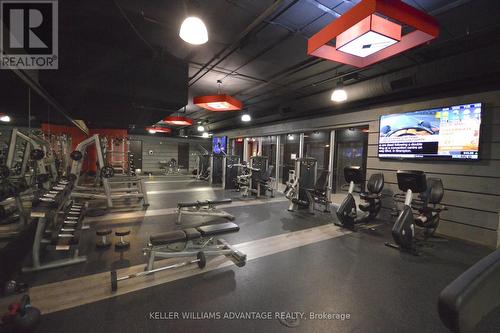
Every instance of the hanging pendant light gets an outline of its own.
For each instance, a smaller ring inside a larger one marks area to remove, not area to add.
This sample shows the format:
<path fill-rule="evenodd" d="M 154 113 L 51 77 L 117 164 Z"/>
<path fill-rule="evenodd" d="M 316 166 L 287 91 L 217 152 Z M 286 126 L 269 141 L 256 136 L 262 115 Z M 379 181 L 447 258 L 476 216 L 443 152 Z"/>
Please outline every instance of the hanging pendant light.
<path fill-rule="evenodd" d="M 164 117 L 163 122 L 164 122 L 171 125 L 178 126 L 190 126 L 193 124 L 193 120 L 191 118 L 180 116 L 169 116 L 165 118 Z"/>
<path fill-rule="evenodd" d="M 173 131 L 169 128 L 163 127 L 164 126 L 152 125 L 154 126 L 146 127 L 145 130 L 147 131 L 151 134 L 161 133 L 168 134 L 172 132 Z"/>
<path fill-rule="evenodd" d="M 332 61 L 350 65 L 360 68 L 368 66 L 430 41 L 438 37 L 439 33 L 439 25 L 435 18 L 399 0 L 362 0 L 353 7 L 319 31 L 308 40 L 307 54 Z M 335 40 L 335 46 L 330 42 Z"/>
<path fill-rule="evenodd" d="M 204 22 L 198 17 L 191 16 L 186 18 L 181 25 L 179 33 L 180 38 L 186 42 L 193 45 L 202 45 L 208 41 L 208 32 Z"/>
<path fill-rule="evenodd" d="M 0 121 L 3 122 L 10 122 L 11 120 L 10 116 L 6 115 L 8 114 L 0 113 Z"/>
<path fill-rule="evenodd" d="M 193 98 L 193 104 L 210 111 L 221 112 L 226 111 L 230 111 L 241 110 L 243 107 L 243 103 L 237 99 L 229 95 L 221 93 L 221 87 L 222 81 L 217 79 L 218 91 L 217 95 L 213 95 L 197 96 Z"/>
<path fill-rule="evenodd" d="M 251 118 L 250 114 L 246 113 L 241 116 L 241 121 L 246 122 L 250 122 L 252 118 Z"/>
<path fill-rule="evenodd" d="M 338 103 L 346 101 L 348 97 L 343 85 L 343 81 L 341 80 L 339 80 L 336 87 L 332 93 L 331 98 L 331 100 Z"/>
<path fill-rule="evenodd" d="M 178 126 L 189 126 L 193 125 L 193 119 L 184 116 L 180 116 L 180 112 L 178 111 L 176 116 L 168 116 L 161 121 L 163 122 L 171 125 Z M 186 106 L 184 106 L 183 110 L 183 114 L 186 114 Z"/>

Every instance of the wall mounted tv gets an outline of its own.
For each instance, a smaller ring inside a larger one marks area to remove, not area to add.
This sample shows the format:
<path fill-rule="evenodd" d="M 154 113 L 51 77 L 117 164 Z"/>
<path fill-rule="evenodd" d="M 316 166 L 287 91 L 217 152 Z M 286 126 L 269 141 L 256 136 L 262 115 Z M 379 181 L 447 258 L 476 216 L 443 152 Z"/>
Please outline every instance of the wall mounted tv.
<path fill-rule="evenodd" d="M 212 142 L 212 148 L 214 153 L 217 154 L 221 154 L 222 152 L 226 153 L 227 151 L 227 136 L 223 136 L 221 137 L 213 137 Z"/>
<path fill-rule="evenodd" d="M 378 152 L 378 157 L 382 159 L 421 159 L 444 160 L 479 160 L 479 143 L 482 107 L 481 103 L 461 105 L 394 114 L 380 116 L 380 126 Z"/>

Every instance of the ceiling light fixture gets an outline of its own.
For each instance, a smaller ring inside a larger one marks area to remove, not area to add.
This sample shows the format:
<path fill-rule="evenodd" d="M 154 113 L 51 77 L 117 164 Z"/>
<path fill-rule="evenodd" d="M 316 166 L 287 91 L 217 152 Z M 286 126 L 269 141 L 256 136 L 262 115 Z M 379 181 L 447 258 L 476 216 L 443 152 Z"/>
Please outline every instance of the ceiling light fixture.
<path fill-rule="evenodd" d="M 222 81 L 217 80 L 218 87 L 218 91 L 217 95 L 213 95 L 197 96 L 193 98 L 193 104 L 210 111 L 220 112 L 229 111 L 241 110 L 243 107 L 243 103 L 237 99 L 229 95 L 221 93 L 221 87 Z"/>
<path fill-rule="evenodd" d="M 347 93 L 344 88 L 342 80 L 339 80 L 336 87 L 334 90 L 331 95 L 331 100 L 338 103 L 346 101 L 348 96 L 347 97 Z"/>
<path fill-rule="evenodd" d="M 171 125 L 178 126 L 190 126 L 193 124 L 193 120 L 191 118 L 180 116 L 169 116 L 165 118 L 164 117 L 163 122 L 164 122 Z"/>
<path fill-rule="evenodd" d="M 241 116 L 241 121 L 246 122 L 250 122 L 252 118 L 251 117 L 248 113 L 246 113 Z"/>
<path fill-rule="evenodd" d="M 438 23 L 433 17 L 399 0 L 363 0 L 351 9 L 319 31 L 308 40 L 308 54 L 318 57 L 358 67 L 365 67 L 435 39 L 439 33 Z M 409 26 L 411 32 L 402 35 L 402 26 Z M 328 44 L 335 39 L 335 47 Z"/>
<path fill-rule="evenodd" d="M 197 128 L 197 131 L 200 132 L 204 132 L 205 130 L 205 128 L 201 125 L 200 124 Z"/>
<path fill-rule="evenodd" d="M 206 26 L 200 18 L 196 17 L 187 17 L 183 22 L 180 29 L 179 34 L 180 38 L 186 42 L 190 44 L 197 45 L 202 45 L 208 41 L 208 34 Z"/>
<path fill-rule="evenodd" d="M 202 135 L 203 138 L 209 138 L 210 134 L 207 132 L 203 132 Z"/>
<path fill-rule="evenodd" d="M 145 130 L 147 131 L 151 134 L 161 133 L 168 134 L 172 132 L 173 131 L 169 128 L 167 128 L 162 126 L 152 125 L 154 126 L 146 127 Z"/>
<path fill-rule="evenodd" d="M 5 122 L 10 122 L 11 120 L 10 116 L 6 115 L 7 114 L 0 113 L 0 121 Z"/>

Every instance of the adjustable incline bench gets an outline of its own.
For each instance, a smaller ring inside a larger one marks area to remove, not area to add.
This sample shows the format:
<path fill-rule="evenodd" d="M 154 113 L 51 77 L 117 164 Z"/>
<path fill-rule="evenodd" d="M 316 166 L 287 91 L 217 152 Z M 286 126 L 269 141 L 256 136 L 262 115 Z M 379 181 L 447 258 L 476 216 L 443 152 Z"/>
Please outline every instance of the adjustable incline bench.
<path fill-rule="evenodd" d="M 147 265 L 144 271 L 139 273 L 118 277 L 116 271 L 111 271 L 111 288 L 113 292 L 117 290 L 119 281 L 141 276 L 150 275 L 160 271 L 177 268 L 197 263 L 200 269 L 204 268 L 206 264 L 206 256 L 215 256 L 224 255 L 231 259 L 238 267 L 243 267 L 246 263 L 246 255 L 233 247 L 224 240 L 216 238 L 220 235 L 239 231 L 239 226 L 231 222 L 202 226 L 195 228 L 191 228 L 163 233 L 150 236 L 150 242 L 144 250 L 147 259 Z M 154 268 L 154 263 L 157 258 L 175 258 L 177 257 L 196 257 L 196 259 L 158 268 Z"/>
<path fill-rule="evenodd" d="M 232 199 L 224 199 L 220 200 L 210 200 L 191 202 L 186 202 L 178 203 L 177 207 L 178 209 L 178 215 L 177 224 L 181 225 L 182 215 L 189 215 L 200 216 L 204 217 L 209 216 L 223 218 L 227 219 L 231 221 L 235 219 L 235 217 L 227 212 L 223 210 L 215 208 L 217 205 L 224 204 L 228 204 L 232 203 Z"/>

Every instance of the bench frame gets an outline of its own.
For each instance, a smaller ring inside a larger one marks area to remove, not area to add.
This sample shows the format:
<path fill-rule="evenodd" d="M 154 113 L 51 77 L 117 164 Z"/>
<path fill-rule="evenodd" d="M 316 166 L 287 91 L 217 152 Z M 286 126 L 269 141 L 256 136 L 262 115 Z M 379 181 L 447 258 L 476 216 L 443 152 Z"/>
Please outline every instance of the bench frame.
<path fill-rule="evenodd" d="M 205 256 L 215 256 L 224 255 L 228 257 L 239 267 L 245 266 L 246 260 L 246 254 L 243 253 L 235 248 L 223 239 L 217 239 L 216 236 L 210 237 L 202 237 L 204 236 L 195 239 L 168 244 L 160 245 L 152 245 L 150 242 L 144 250 L 144 253 L 147 257 L 147 262 L 146 271 L 150 271 L 154 269 L 154 263 L 156 259 L 163 259 L 185 257 L 196 257 L 198 252 L 203 252 Z"/>
<path fill-rule="evenodd" d="M 217 209 L 217 205 L 222 204 L 230 204 L 231 201 L 226 202 L 208 201 L 198 201 L 197 203 L 193 202 L 191 206 L 183 206 L 187 203 L 178 203 L 178 213 L 177 224 L 182 225 L 182 215 L 200 216 L 205 217 L 207 216 L 219 218 L 224 218 L 231 221 L 235 220 L 235 216 L 221 209 Z"/>

